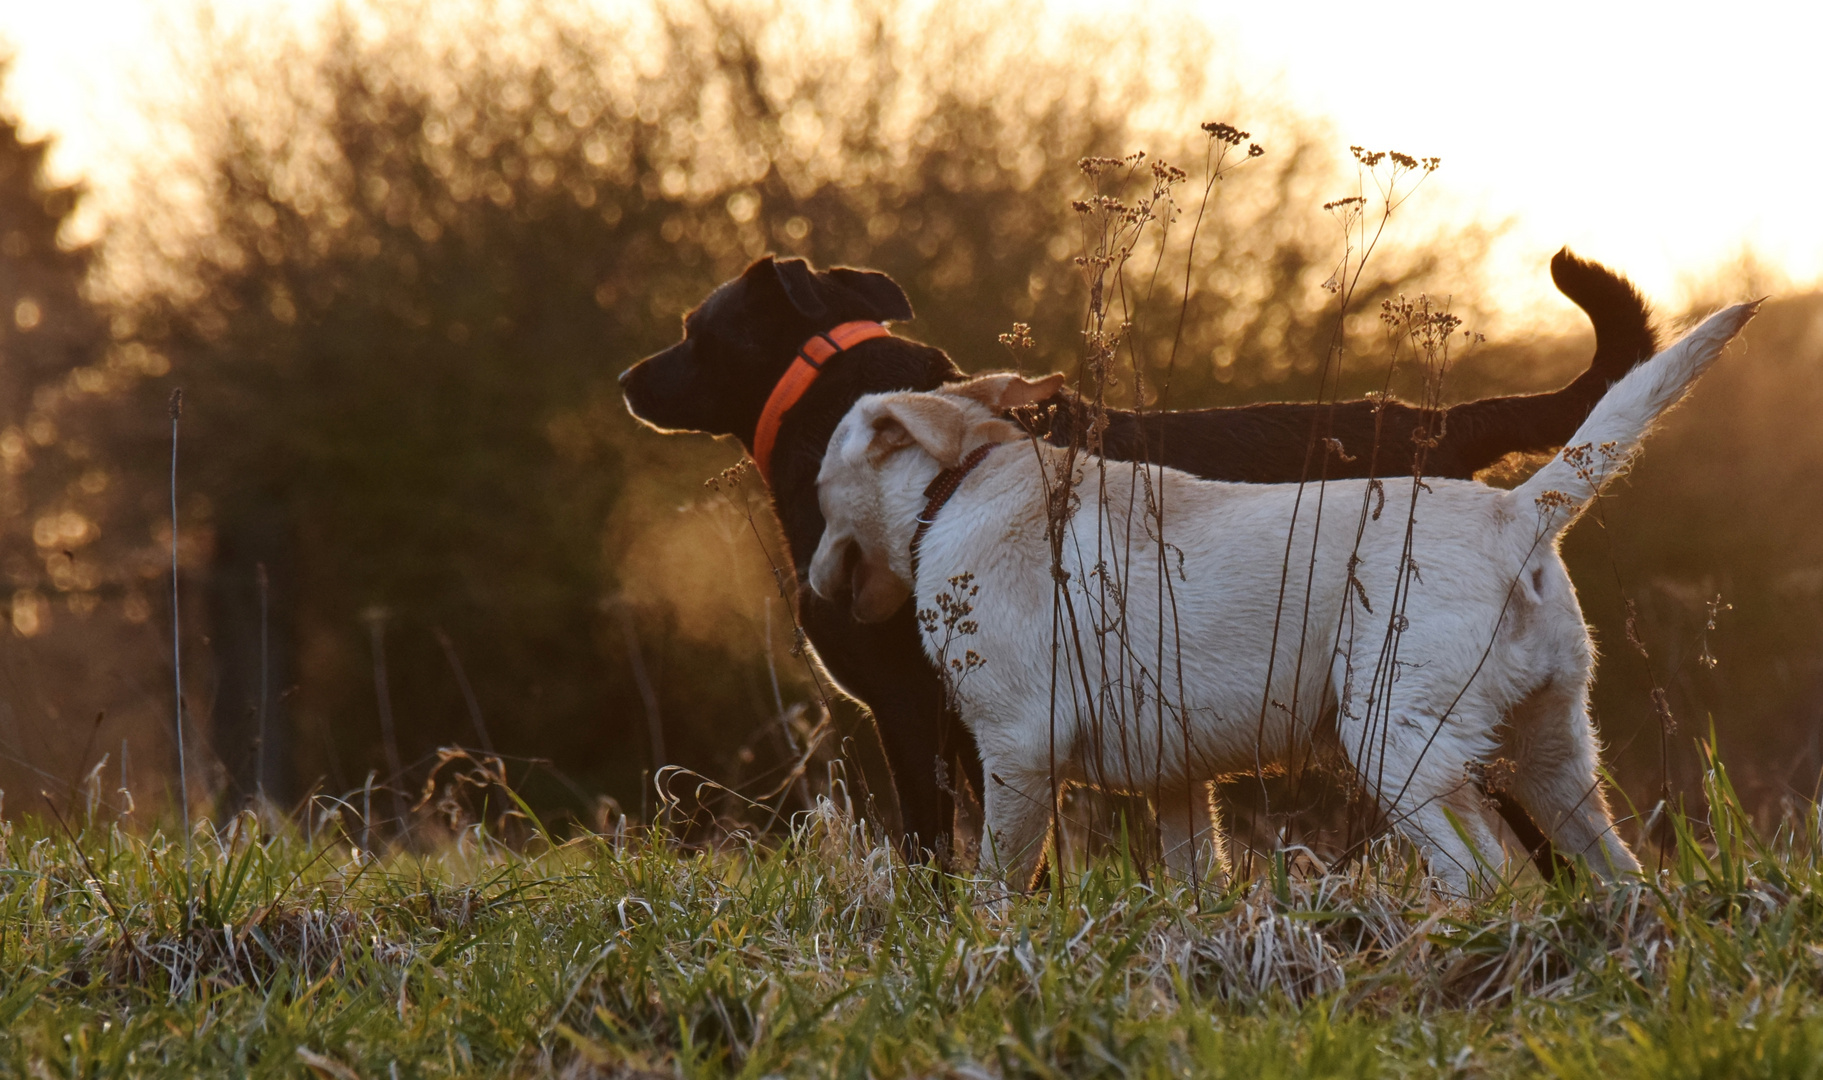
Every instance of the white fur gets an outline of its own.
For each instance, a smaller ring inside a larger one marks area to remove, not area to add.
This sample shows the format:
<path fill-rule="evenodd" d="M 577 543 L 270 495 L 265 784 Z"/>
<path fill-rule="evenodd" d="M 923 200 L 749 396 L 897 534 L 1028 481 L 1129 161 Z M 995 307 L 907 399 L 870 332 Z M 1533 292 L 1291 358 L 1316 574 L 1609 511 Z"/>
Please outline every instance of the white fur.
<path fill-rule="evenodd" d="M 1459 480 L 1385 479 L 1383 513 L 1366 480 L 1304 486 L 1212 483 L 1175 471 L 1077 456 L 1076 507 L 1063 534 L 1063 583 L 1054 585 L 1045 502 L 1067 453 L 990 422 L 1001 402 L 984 380 L 935 394 L 876 395 L 857 402 L 830 442 L 818 482 L 826 529 L 811 567 L 812 586 L 825 597 L 879 567 L 911 586 L 920 610 L 936 610 L 958 575 L 973 574 L 972 634 L 939 618 L 923 633 L 927 655 L 953 673 L 953 694 L 983 756 L 989 849 L 1010 882 L 1024 888 L 1036 870 L 1059 784 L 1079 783 L 1152 796 L 1170 866 L 1192 874 L 1197 851 L 1220 855 L 1207 782 L 1308 754 L 1319 738 L 1316 719 L 1335 709 L 1334 742 L 1384 812 L 1451 888 L 1467 893 L 1499 855 L 1496 827 L 1467 771 L 1503 755 L 1517 764 L 1509 791 L 1560 848 L 1606 878 L 1639 869 L 1615 828 L 1598 780 L 1598 744 L 1586 711 L 1594 651 L 1556 541 L 1667 410 L 1755 312 L 1746 304 L 1722 312 L 1611 387 L 1565 452 L 1513 492 Z M 924 536 L 915 581 L 908 548 L 930 479 L 981 441 L 1003 442 L 966 479 Z M 969 649 L 985 663 L 955 671 Z"/>

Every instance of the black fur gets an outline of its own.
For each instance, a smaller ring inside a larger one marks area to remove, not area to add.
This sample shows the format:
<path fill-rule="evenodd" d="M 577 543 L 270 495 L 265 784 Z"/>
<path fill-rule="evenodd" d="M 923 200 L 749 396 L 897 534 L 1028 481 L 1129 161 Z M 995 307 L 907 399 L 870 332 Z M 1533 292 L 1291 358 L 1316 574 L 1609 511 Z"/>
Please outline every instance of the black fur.
<path fill-rule="evenodd" d="M 1149 460 L 1213 479 L 1265 483 L 1292 482 L 1324 476 L 1333 479 L 1408 473 L 1413 459 L 1413 434 L 1432 414 L 1399 401 L 1377 404 L 1361 400 L 1318 406 L 1305 403 L 1280 403 L 1159 413 L 1110 412 L 1103 436 L 1104 453 L 1120 460 Z M 1657 337 L 1649 325 L 1650 309 L 1628 280 L 1595 263 L 1579 259 L 1566 248 L 1551 263 L 1554 283 L 1589 315 L 1596 329 L 1597 348 L 1589 369 L 1555 392 L 1481 399 L 1450 407 L 1441 426 L 1444 438 L 1424 455 L 1424 475 L 1469 478 L 1513 452 L 1553 451 L 1570 437 L 1611 383 L 1658 350 Z M 1082 404 L 1066 394 L 1049 413 L 1049 438 L 1064 446 L 1086 415 Z M 1305 456 L 1332 437 L 1353 461 Z"/>
<path fill-rule="evenodd" d="M 849 320 L 907 320 L 913 311 L 902 291 L 884 274 L 842 268 L 817 273 L 801 260 L 766 257 L 717 289 L 685 319 L 685 340 L 634 365 L 620 377 L 632 415 L 661 431 L 691 430 L 738 437 L 750 450 L 763 403 L 807 337 Z M 1424 414 L 1413 406 L 1356 401 L 1325 405 L 1286 403 L 1168 413 L 1112 412 L 1103 440 L 1109 457 L 1157 461 L 1210 479 L 1267 482 L 1409 473 L 1412 431 Z M 980 790 L 981 769 L 972 738 L 943 704 L 941 684 L 922 652 L 910 604 L 881 624 L 857 624 L 845 606 L 800 590 L 800 620 L 832 678 L 871 710 L 891 767 L 901 810 L 902 848 L 913 856 L 947 836 L 954 805 L 936 770 L 943 761 Z M 1594 322 L 1598 348 L 1588 370 L 1557 392 L 1478 400 L 1449 408 L 1441 442 L 1427 453 L 1425 475 L 1467 478 L 1510 452 L 1553 449 L 1569 437 L 1612 381 L 1657 350 L 1646 304 L 1625 279 L 1564 249 L 1551 262 L 1554 281 Z M 814 484 L 829 437 L 852 404 L 866 393 L 930 389 L 964 376 L 942 351 L 895 336 L 867 341 L 827 361 L 822 374 L 782 422 L 774 454 L 772 495 L 800 581 L 824 529 Z M 1516 806 L 1503 799 L 1502 814 L 1546 867 L 1552 864 L 1541 834 Z M 1061 442 L 1080 419 L 1080 403 L 1064 394 L 1053 401 L 1049 435 Z M 1337 438 L 1348 456 L 1310 456 L 1314 436 Z"/>

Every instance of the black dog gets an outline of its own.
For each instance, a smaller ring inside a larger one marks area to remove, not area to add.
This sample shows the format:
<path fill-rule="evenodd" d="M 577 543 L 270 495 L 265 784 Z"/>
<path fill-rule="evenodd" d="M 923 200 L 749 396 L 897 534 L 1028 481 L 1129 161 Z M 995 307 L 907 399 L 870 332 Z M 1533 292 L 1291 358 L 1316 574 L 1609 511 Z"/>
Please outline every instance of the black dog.
<path fill-rule="evenodd" d="M 660 431 L 693 431 L 738 437 L 751 453 L 765 403 L 809 339 L 850 321 L 894 322 L 914 317 L 905 293 L 885 274 L 842 268 L 816 273 L 802 260 L 765 257 L 716 290 L 685 318 L 684 341 L 633 365 L 620 378 L 632 415 Z M 1326 405 L 1284 403 L 1166 413 L 1111 412 L 1102 449 L 1111 458 L 1157 462 L 1216 480 L 1278 482 L 1409 473 L 1413 433 L 1436 415 L 1406 404 L 1355 401 Z M 980 791 L 980 763 L 970 736 L 945 707 L 942 684 L 924 656 L 910 604 L 882 623 L 857 624 L 844 605 L 818 599 L 806 589 L 800 593 L 800 620 L 830 676 L 871 711 L 893 773 L 901 811 L 901 848 L 912 857 L 948 838 L 953 794 L 940 775 L 968 776 Z M 1553 450 L 1571 435 L 1610 383 L 1658 349 L 1647 305 L 1626 279 L 1565 249 L 1551 261 L 1553 281 L 1594 323 L 1597 345 L 1589 370 L 1556 392 L 1484 399 L 1450 407 L 1438 441 L 1424 456 L 1424 475 L 1466 478 L 1510 453 Z M 769 467 L 772 496 L 800 580 L 824 530 L 815 484 L 826 446 L 838 422 L 861 396 L 882 391 L 930 390 L 964 375 L 941 350 L 895 336 L 861 342 L 832 356 L 778 425 Z M 1502 801 L 1502 814 L 1548 873 L 1552 868 L 1542 834 L 1517 806 Z M 1050 411 L 1048 437 L 1063 443 L 1084 415 L 1079 400 L 1064 394 Z M 1327 453 L 1325 439 L 1338 440 L 1344 453 Z"/>

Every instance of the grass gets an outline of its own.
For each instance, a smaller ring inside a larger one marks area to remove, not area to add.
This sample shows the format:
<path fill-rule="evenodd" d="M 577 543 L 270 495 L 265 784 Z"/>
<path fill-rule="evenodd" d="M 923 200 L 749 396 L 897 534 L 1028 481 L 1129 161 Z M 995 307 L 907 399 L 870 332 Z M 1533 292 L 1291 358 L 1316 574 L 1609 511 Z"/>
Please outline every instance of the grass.
<path fill-rule="evenodd" d="M 780 838 L 693 850 L 651 833 L 505 845 L 475 826 L 428 850 L 368 857 L 339 833 L 313 841 L 289 824 L 267 833 L 249 813 L 220 833 L 200 824 L 187 872 L 182 838 L 94 822 L 75 832 L 54 821 L 20 820 L 7 829 L 0 878 L 0 1068 L 18 1075 L 617 1076 L 907 1075 L 1238 1076 L 1805 1076 L 1823 1073 L 1823 871 L 1815 805 L 1766 836 L 1753 829 L 1718 765 L 1709 771 L 1710 823 L 1675 817 L 1674 844 L 1654 880 L 1608 892 L 1523 880 L 1476 905 L 1440 900 L 1401 850 L 1388 843 L 1331 875 L 1277 871 L 1201 897 L 1159 891 L 1130 858 L 1098 859 L 1052 891 L 1010 898 L 984 881 L 903 866 L 828 801 Z"/>

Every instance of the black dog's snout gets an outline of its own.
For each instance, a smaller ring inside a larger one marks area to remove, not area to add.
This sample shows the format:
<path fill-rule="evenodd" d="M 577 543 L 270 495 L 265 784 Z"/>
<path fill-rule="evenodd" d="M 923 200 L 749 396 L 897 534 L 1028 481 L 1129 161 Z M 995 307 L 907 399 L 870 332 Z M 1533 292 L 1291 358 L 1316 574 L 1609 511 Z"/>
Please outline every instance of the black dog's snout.
<path fill-rule="evenodd" d="M 635 364 L 622 371 L 618 377 L 618 384 L 625 388 L 639 365 Z"/>

